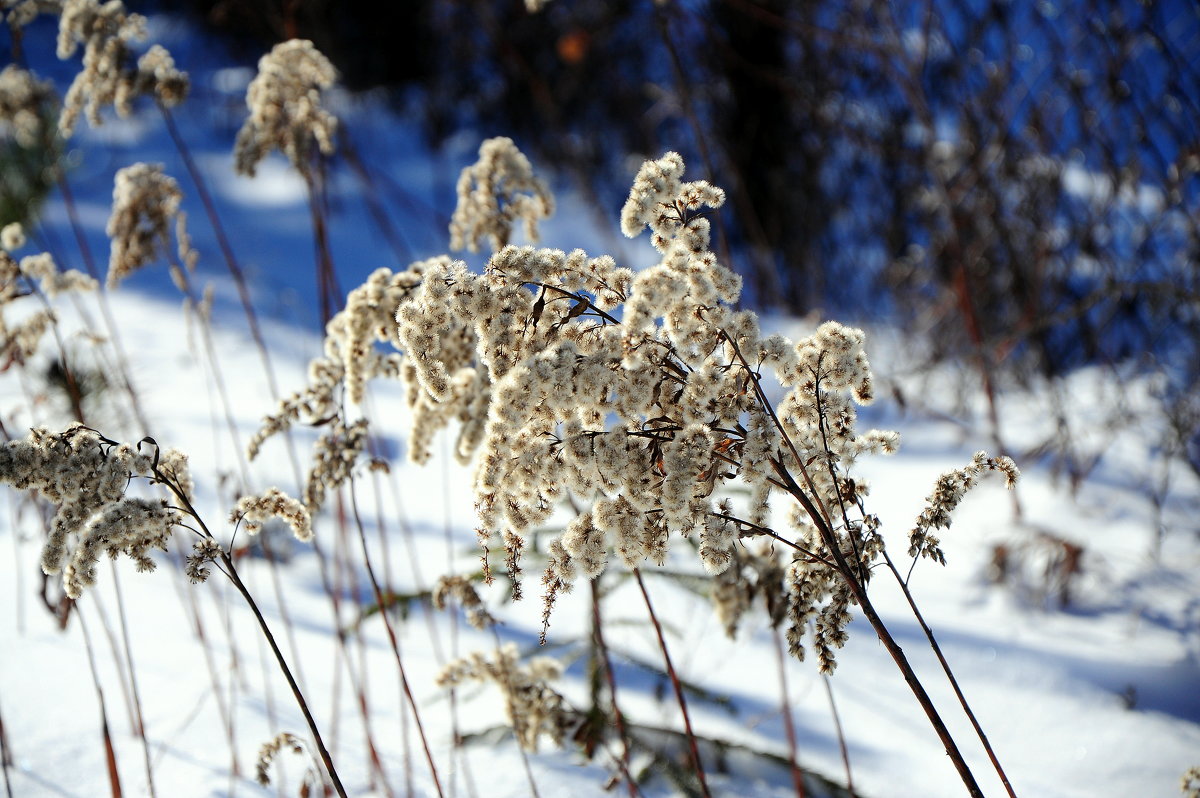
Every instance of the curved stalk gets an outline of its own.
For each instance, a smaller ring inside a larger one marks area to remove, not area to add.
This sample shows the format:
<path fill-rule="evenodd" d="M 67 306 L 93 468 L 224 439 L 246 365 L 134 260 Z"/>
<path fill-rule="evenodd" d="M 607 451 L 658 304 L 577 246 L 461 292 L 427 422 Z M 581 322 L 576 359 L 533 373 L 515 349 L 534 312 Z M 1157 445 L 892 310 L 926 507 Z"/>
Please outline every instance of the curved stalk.
<path fill-rule="evenodd" d="M 222 549 L 221 558 L 227 576 L 249 606 L 253 613 L 299 706 L 315 742 L 328 775 L 339 798 L 348 798 L 326 746 L 304 697 L 278 645 L 257 604 L 241 579 L 231 558 Z"/>

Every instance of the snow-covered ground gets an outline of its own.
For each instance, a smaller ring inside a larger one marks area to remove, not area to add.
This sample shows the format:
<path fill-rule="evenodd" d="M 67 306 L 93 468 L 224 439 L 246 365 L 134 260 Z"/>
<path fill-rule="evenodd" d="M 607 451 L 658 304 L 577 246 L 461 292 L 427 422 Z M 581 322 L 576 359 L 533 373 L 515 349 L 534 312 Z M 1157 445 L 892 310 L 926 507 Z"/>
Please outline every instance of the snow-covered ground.
<path fill-rule="evenodd" d="M 1102 457 L 1088 480 L 1075 487 L 1040 461 L 1022 462 L 1018 520 L 1012 495 L 988 480 L 964 501 L 944 542 L 948 567 L 921 562 L 912 589 L 1016 790 L 1022 796 L 1170 796 L 1185 769 L 1200 764 L 1200 484 L 1183 468 L 1174 469 L 1163 506 L 1151 501 L 1152 487 L 1163 484 L 1148 386 L 1135 381 L 1119 397 L 1136 422 L 1113 431 L 1100 423 L 1118 401 L 1111 377 L 1100 370 L 1077 373 L 1066 387 L 1079 438 Z M 32 507 L 5 489 L 0 544 L 0 716 L 14 758 L 9 773 L 14 796 L 109 794 L 100 712 L 83 637 L 89 634 L 125 795 L 146 791 L 143 751 L 127 707 L 118 584 L 159 796 L 267 795 L 253 780 L 257 748 L 281 730 L 305 737 L 305 725 L 244 604 L 220 578 L 192 587 L 169 557 L 155 574 L 137 574 L 125 559 L 106 567 L 63 631 L 40 601 L 40 524 Z M 313 549 L 296 543 L 278 570 L 252 556 L 241 567 L 300 679 L 351 795 L 436 794 L 398 685 L 396 660 L 377 614 L 354 624 L 371 599 L 354 539 L 330 512 L 318 519 L 317 533 L 344 603 L 335 619 Z M 286 392 L 303 385 L 307 360 L 318 353 L 310 229 L 302 188 L 281 161 L 268 162 L 255 182 L 233 176 L 229 145 L 241 119 L 240 94 L 252 72 L 205 61 L 187 26 L 156 19 L 150 30 L 194 76 L 199 96 L 178 114 L 253 285 L 280 384 Z M 857 791 L 864 796 L 958 796 L 963 785 L 897 670 L 867 624 L 856 618 L 835 675 L 826 682 L 811 663 L 788 662 L 786 677 L 802 766 L 844 784 L 844 770 L 827 685 L 836 703 Z M 96 413 L 106 435 L 136 440 L 145 434 L 190 453 L 203 514 L 218 527 L 232 502 L 227 485 L 239 462 L 201 348 L 164 271 L 151 270 L 108 296 L 150 429 L 137 429 L 117 408 L 127 402 L 111 383 Z M 372 413 L 394 456 L 391 473 L 359 482 L 372 559 L 396 594 L 420 593 L 442 574 L 476 570 L 469 472 L 442 456 L 423 469 L 404 462 L 405 409 L 398 390 L 381 385 L 372 396 Z M 939 474 L 991 445 L 981 398 L 955 375 L 906 376 L 903 340 L 884 335 L 869 350 L 881 384 L 908 397 L 903 406 L 884 391 L 864 422 L 902 432 L 901 453 L 859 462 L 892 552 L 904 552 L 907 532 Z M 647 581 L 680 677 L 725 700 L 690 702 L 697 733 L 780 756 L 787 754 L 774 638 L 760 617 L 728 641 L 706 600 L 647 568 Z M 398 628 L 405 666 L 447 794 L 496 797 L 530 795 L 530 782 L 512 738 L 483 738 L 456 750 L 452 734 L 485 731 L 504 722 L 502 701 L 492 688 L 462 688 L 453 703 L 433 679 L 449 658 L 495 647 L 494 637 L 417 601 Z M 341 97 L 335 102 L 365 160 L 397 190 L 377 187 L 415 258 L 440 252 L 456 171 L 471 160 L 479 137 L 466 133 L 448 155 L 435 157 L 379 102 Z M 81 133 L 73 182 L 89 241 L 102 254 L 113 171 L 136 160 L 160 161 L 194 194 L 155 111 Z M 241 442 L 275 404 L 201 208 L 188 199 L 202 280 L 217 286 L 216 347 Z M 603 620 L 610 644 L 627 655 L 616 662 L 621 707 L 633 723 L 680 729 L 679 708 L 659 674 L 635 664 L 661 661 L 637 586 L 610 575 Z M 988 796 L 1004 793 L 898 590 L 881 577 L 872 586 L 876 606 L 915 665 Z M 348 169 L 333 182 L 333 248 L 345 290 L 378 266 L 405 265 L 369 220 L 361 184 Z M 588 590 L 559 599 L 546 653 L 569 662 L 560 690 L 578 707 L 588 701 L 588 674 L 579 654 L 592 616 Z M 590 764 L 570 748 L 530 755 L 531 772 L 541 796 L 600 795 L 614 768 L 603 751 Z M 36 423 L 63 422 L 62 408 L 34 375 L 43 360 L 0 374 L 0 419 L 11 436 Z M 758 758 L 729 754 L 730 773 L 721 774 L 705 748 L 714 795 L 794 796 L 787 771 Z M 532 567 L 524 602 L 509 603 L 499 582 L 483 596 L 502 623 L 499 637 L 535 654 L 542 609 Z M 568 193 L 544 235 L 548 245 L 608 252 L 615 239 Z M 1007 444 L 1017 452 L 1052 432 L 1045 396 L 1006 394 L 1000 404 Z M 253 485 L 297 492 L 296 473 L 283 442 L 274 440 L 250 469 Z M 40 234 L 57 243 L 62 266 L 75 266 L 62 200 L 51 198 Z M 363 688 L 387 789 L 372 777 L 359 701 L 350 691 L 350 670 Z M 69 347 L 87 350 L 76 305 L 59 302 Z M 298 789 L 304 761 L 284 753 L 288 795 Z M 644 242 L 621 243 L 633 265 L 652 254 Z M 671 794 L 668 781 L 649 781 L 645 795 Z M 89 319 L 103 318 L 91 297 L 82 300 Z M 995 580 L 999 553 L 1009 555 L 1003 580 Z M 778 328 L 802 330 L 800 321 L 771 320 Z M 297 435 L 302 461 L 313 431 Z"/>

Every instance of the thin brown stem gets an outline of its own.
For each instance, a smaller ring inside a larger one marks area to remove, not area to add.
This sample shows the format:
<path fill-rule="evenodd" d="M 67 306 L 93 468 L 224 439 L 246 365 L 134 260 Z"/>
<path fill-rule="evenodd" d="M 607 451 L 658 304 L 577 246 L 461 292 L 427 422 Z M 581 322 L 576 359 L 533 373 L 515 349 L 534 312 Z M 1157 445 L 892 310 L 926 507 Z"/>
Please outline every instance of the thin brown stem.
<path fill-rule="evenodd" d="M 831 680 L 828 674 L 822 674 L 822 678 L 829 704 L 842 759 L 847 783 L 847 789 L 852 798 L 854 798 L 855 794 L 848 748 L 844 731 L 834 697 Z"/>
<path fill-rule="evenodd" d="M 218 715 L 230 750 L 230 773 L 240 772 L 237 755 L 235 732 L 231 715 L 226 703 L 214 657 L 214 648 L 208 640 L 195 592 L 184 587 L 176 581 L 176 589 L 182 603 L 187 609 L 194 626 L 193 631 L 202 653 L 210 679 L 212 693 L 215 699 Z"/>
<path fill-rule="evenodd" d="M 677 673 L 672 663 L 661 625 L 654 611 L 652 603 L 639 569 L 635 568 L 632 571 L 643 597 L 663 655 L 665 665 L 682 714 L 690 754 L 702 794 L 706 798 L 711 798 L 689 714 L 685 696 Z"/>
<path fill-rule="evenodd" d="M 302 692 L 294 677 L 290 668 L 255 600 L 241 579 L 231 558 L 222 550 L 220 557 L 231 582 L 251 609 L 299 706 L 315 742 L 325 768 L 335 790 L 341 798 L 347 798 L 347 794 Z"/>
<path fill-rule="evenodd" d="M 858 537 L 852 528 L 842 493 L 834 466 L 834 456 L 828 442 L 826 416 L 822 406 L 820 364 L 823 357 L 823 353 L 818 359 L 817 371 L 813 374 L 814 386 L 814 396 L 818 420 L 818 427 L 824 452 L 824 458 L 831 482 L 835 490 L 846 536 L 850 539 L 854 551 L 859 580 L 865 585 L 869 578 L 864 564 Z"/>
<path fill-rule="evenodd" d="M 982 798 L 983 794 L 970 768 L 929 696 L 903 651 L 877 613 L 855 568 L 847 562 L 827 512 L 820 511 L 813 499 L 821 500 L 807 473 L 804 462 L 762 388 L 757 373 L 750 366 L 732 338 L 722 332 L 722 336 L 733 349 L 736 357 L 748 373 L 761 407 L 766 411 L 788 447 L 812 494 L 811 499 L 800 486 L 781 460 L 775 459 L 773 463 L 779 477 L 787 486 L 786 490 L 803 508 L 819 531 L 823 545 L 827 548 L 834 560 L 834 568 L 844 581 L 880 640 L 888 651 L 930 722 L 971 796 Z"/>
<path fill-rule="evenodd" d="M 440 436 L 442 473 L 441 477 L 442 497 L 443 534 L 446 574 L 455 573 L 455 550 L 452 531 L 452 516 L 453 504 L 450 492 L 451 479 L 448 437 L 444 432 Z M 457 684 L 451 684 L 449 690 L 451 730 L 451 747 L 463 772 L 466 791 L 469 798 L 476 798 L 476 789 L 466 746 L 464 746 L 461 731 Z M 450 657 L 456 661 L 459 656 L 459 621 L 457 613 L 452 613 L 449 618 L 450 628 Z M 438 636 L 433 631 L 431 614 L 424 613 L 431 622 L 431 640 L 435 645 L 435 656 L 439 665 L 443 665 Z M 452 768 L 450 779 L 450 798 L 457 796 L 456 783 L 458 768 Z M 398 490 L 395 494 L 397 510 L 402 512 Z M 412 546 L 411 529 L 405 528 L 408 542 Z M 419 573 L 414 570 L 419 589 L 423 589 Z"/>
<path fill-rule="evenodd" d="M 260 327 L 244 272 L 234 252 L 212 196 L 184 138 L 180 132 L 169 108 L 158 102 L 166 127 L 182 159 L 204 208 L 230 275 L 234 282 L 252 338 L 258 351 L 272 399 L 277 400 L 280 394 L 271 357 Z M 314 545 L 318 560 L 322 585 L 332 604 L 335 626 L 340 625 L 340 603 L 336 594 L 332 591 L 328 575 L 328 564 L 322 548 Z M 285 433 L 285 442 L 297 484 L 303 484 L 300 466 L 290 428 Z M 287 618 L 286 626 L 295 658 L 295 652 L 291 621 Z M 276 594 L 286 615 L 282 592 L 277 589 Z M 344 647 L 344 642 L 339 636 L 338 647 Z"/>
<path fill-rule="evenodd" d="M 736 358 L 749 377 L 760 405 L 767 413 L 773 424 L 779 432 L 816 503 L 815 505 L 805 497 L 806 511 L 816 512 L 819 506 L 822 520 L 826 526 L 832 526 L 831 517 L 808 473 L 806 465 L 786 428 L 781 422 L 773 406 L 762 387 L 759 373 L 751 367 L 734 338 L 722 329 L 721 337 L 732 349 Z M 794 479 L 784 466 L 779 462 L 775 464 L 781 478 L 789 486 L 784 488 L 790 492 L 793 488 L 802 494 Z"/>
<path fill-rule="evenodd" d="M 126 611 L 115 561 L 111 561 L 114 590 L 116 595 L 118 618 L 121 632 L 128 677 L 136 719 L 136 730 L 141 740 L 143 749 L 148 793 L 153 798 L 156 794 L 153 776 L 151 753 L 146 730 L 136 673 L 136 667 L 131 646 Z"/>
<path fill-rule="evenodd" d="M 112 798 L 119 798 L 123 795 L 115 749 L 111 736 L 104 695 L 100 682 L 91 640 L 82 613 L 76 613 L 84 639 L 88 663 L 99 705 L 102 738 L 105 750 L 105 760 L 107 772 L 109 779 L 109 787 Z"/>
<path fill-rule="evenodd" d="M 107 292 L 82 228 L 73 194 L 65 175 L 61 170 L 56 170 L 56 181 L 66 209 L 69 224 L 88 274 L 99 283 L 98 301 L 118 364 L 123 385 L 129 397 L 136 421 L 140 424 L 145 433 L 149 433 L 149 426 L 140 402 L 140 398 L 132 384 L 131 372 L 111 308 L 108 303 Z"/>
<path fill-rule="evenodd" d="M 964 712 L 970 721 L 1003 785 L 1010 798 L 1016 798 L 1016 794 L 985 733 L 968 703 L 931 629 L 923 617 L 907 584 L 907 580 L 902 578 L 890 555 L 884 552 L 885 561 L 905 596 L 911 610 L 922 629 L 946 676 Z"/>
<path fill-rule="evenodd" d="M 709 512 L 711 516 L 726 519 L 745 528 L 741 531 L 741 537 L 750 537 L 758 535 L 769 537 L 791 548 L 812 561 L 821 563 L 831 568 L 835 565 L 820 555 L 780 535 L 770 528 L 725 513 L 715 512 Z"/>
<path fill-rule="evenodd" d="M 966 761 L 924 687 L 901 648 L 881 619 L 867 595 L 865 586 L 860 583 L 840 550 L 836 535 L 818 515 L 812 519 L 817 523 L 826 546 L 832 553 L 838 565 L 838 569 L 868 621 L 900 670 L 905 680 L 924 711 L 970 794 L 976 798 L 983 798 L 983 793 Z M 809 511 L 811 516 L 815 509 Z"/>
<path fill-rule="evenodd" d="M 630 770 L 630 745 L 623 714 L 618 706 L 616 681 L 608 649 L 603 634 L 598 585 L 599 577 L 590 580 L 593 622 L 593 637 L 602 663 L 604 675 L 609 691 L 610 705 L 613 718 L 622 747 L 619 764 L 631 798 L 637 798 L 640 792 Z"/>
<path fill-rule="evenodd" d="M 2 769 L 6 793 L 7 798 L 13 798 L 13 792 L 10 780 L 10 775 L 9 771 L 13 763 L 13 757 L 8 742 L 6 730 L 4 725 L 2 712 L 0 712 L 0 769 Z"/>
<path fill-rule="evenodd" d="M 803 779 L 803 773 L 798 764 L 798 746 L 788 690 L 786 674 L 786 656 L 784 647 L 778 627 L 773 625 L 771 629 L 776 656 L 780 687 L 781 714 L 788 746 L 789 759 L 790 767 L 796 798 L 806 798 L 806 792 Z"/>
<path fill-rule="evenodd" d="M 330 320 L 337 310 L 341 292 L 338 286 L 335 269 L 329 242 L 327 221 L 322 201 L 322 182 L 311 175 L 305 175 L 311 220 L 313 226 L 316 267 L 317 289 L 320 306 L 322 328 Z M 324 163 L 318 155 L 316 166 L 318 175 L 323 168 Z"/>
<path fill-rule="evenodd" d="M 348 798 L 342 784 L 327 748 L 302 692 L 253 596 L 243 582 L 229 553 L 221 548 L 218 565 L 251 609 L 293 694 L 310 730 L 329 776 L 340 798 Z M 155 465 L 153 472 L 155 479 L 170 491 L 187 514 L 196 521 L 203 535 L 213 537 L 205 522 L 176 481 L 165 474 Z M 152 445 L 157 446 L 151 439 Z"/>
<path fill-rule="evenodd" d="M 410 708 L 423 748 L 429 769 L 438 795 L 445 798 L 428 739 L 425 732 L 416 701 L 411 689 L 396 633 L 388 613 L 384 597 L 372 565 L 364 527 L 358 507 L 353 477 L 350 479 L 350 491 L 351 505 L 363 554 L 365 567 L 379 612 L 382 619 L 397 663 L 402 687 Z"/>
<path fill-rule="evenodd" d="M 264 371 L 273 398 L 277 398 L 279 394 L 268 350 L 262 335 L 245 276 L 234 253 L 206 183 L 195 163 L 189 148 L 181 134 L 168 107 L 159 101 L 158 106 L 170 136 L 183 161 L 207 215 L 228 270 L 233 280 L 246 317 L 250 332 L 263 363 Z"/>

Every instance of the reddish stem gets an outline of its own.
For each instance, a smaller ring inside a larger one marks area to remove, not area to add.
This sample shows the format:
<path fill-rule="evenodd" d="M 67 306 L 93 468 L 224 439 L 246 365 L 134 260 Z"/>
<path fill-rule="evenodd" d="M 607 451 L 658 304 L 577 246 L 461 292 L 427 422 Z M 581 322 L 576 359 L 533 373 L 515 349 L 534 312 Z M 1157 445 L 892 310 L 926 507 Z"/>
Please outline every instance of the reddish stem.
<path fill-rule="evenodd" d="M 700 756 L 695 735 L 692 727 L 684 693 L 680 681 L 671 661 L 661 625 L 655 613 L 639 569 L 634 568 L 632 572 L 643 595 L 663 656 L 667 672 L 681 710 L 690 753 L 703 798 L 711 798 Z"/>

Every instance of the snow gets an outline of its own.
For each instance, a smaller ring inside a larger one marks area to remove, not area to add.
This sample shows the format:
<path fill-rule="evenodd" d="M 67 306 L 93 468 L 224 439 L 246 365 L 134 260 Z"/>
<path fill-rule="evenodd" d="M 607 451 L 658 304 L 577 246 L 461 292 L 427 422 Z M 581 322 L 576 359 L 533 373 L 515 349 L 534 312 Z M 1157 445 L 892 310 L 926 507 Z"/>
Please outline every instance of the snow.
<path fill-rule="evenodd" d="M 986 482 L 965 500 L 943 542 L 949 565 L 917 564 L 911 588 L 1019 796 L 1175 795 L 1183 771 L 1200 763 L 1200 561 L 1196 476 L 1176 467 L 1160 511 L 1150 495 L 1158 472 L 1151 386 L 1133 381 L 1119 397 L 1110 373 L 1080 370 L 1066 386 L 1078 437 L 1100 459 L 1090 477 L 1075 487 L 1046 460 L 1021 462 L 1020 519 L 998 480 Z M 169 557 L 154 574 L 136 574 L 124 559 L 106 569 L 63 631 L 40 603 L 39 524 L 32 507 L 6 489 L 0 534 L 0 711 L 14 760 L 9 772 L 14 796 L 107 794 L 105 756 L 81 618 L 90 636 L 126 795 L 146 791 L 142 749 L 126 704 L 117 587 L 121 591 L 158 794 L 164 796 L 269 795 L 252 780 L 256 749 L 281 729 L 307 737 L 303 720 L 242 601 L 221 578 L 192 587 Z M 276 573 L 262 558 L 246 558 L 240 567 L 302 683 L 351 795 L 389 795 L 373 783 L 360 714 L 335 642 L 338 629 L 352 629 L 345 652 L 367 690 L 372 731 L 393 794 L 436 794 L 399 689 L 395 659 L 378 614 L 355 626 L 357 601 L 372 602 L 363 572 L 332 559 L 344 606 L 335 619 L 312 548 L 295 543 Z M 232 176 L 231 129 L 198 111 L 180 111 L 184 126 L 252 283 L 280 386 L 287 392 L 304 384 L 307 359 L 320 352 L 303 184 L 273 160 L 252 183 Z M 133 440 L 146 434 L 190 453 L 204 516 L 219 525 L 233 502 L 226 479 L 239 465 L 202 351 L 165 273 L 153 269 L 108 297 L 151 428 L 135 431 L 110 407 L 111 427 Z M 399 455 L 390 474 L 359 483 L 372 559 L 398 594 L 426 590 L 442 573 L 476 570 L 469 472 L 443 457 L 424 469 L 403 462 L 406 409 L 397 389 L 378 386 L 370 409 Z M 905 376 L 904 343 L 881 336 L 871 355 L 882 385 L 894 385 L 910 398 L 904 409 L 884 396 L 863 423 L 901 431 L 901 453 L 860 462 L 892 552 L 903 555 L 908 530 L 938 475 L 993 445 L 984 425 L 981 393 L 960 375 Z M 904 681 L 868 625 L 857 617 L 830 686 L 846 737 L 856 790 L 863 796 L 959 796 L 963 786 Z M 728 641 L 705 601 L 649 568 L 645 576 L 681 678 L 730 699 L 729 707 L 692 698 L 692 721 L 701 734 L 786 756 L 774 638 L 760 619 Z M 415 603 L 398 629 L 404 662 L 445 788 L 461 795 L 526 796 L 531 790 L 511 737 L 454 749 L 450 699 L 433 681 L 447 659 L 495 645 L 456 616 Z M 445 234 L 429 217 L 451 211 L 453 175 L 473 157 L 475 136 L 447 163 L 419 146 L 417 134 L 380 103 L 345 107 L 365 157 L 412 196 L 384 196 L 417 258 L 435 253 Z M 204 280 L 217 281 L 216 345 L 242 443 L 275 403 L 201 207 L 188 202 Z M 164 161 L 190 196 L 193 192 L 156 116 L 143 114 L 80 137 L 79 214 L 101 264 L 112 172 L 136 158 Z M 634 664 L 661 660 L 636 584 L 612 576 L 604 607 L 606 636 L 629 657 L 616 659 L 621 708 L 636 723 L 680 729 L 679 709 L 661 677 Z M 872 583 L 873 600 L 922 678 L 988 796 L 1003 793 L 900 592 L 883 572 Z M 839 782 L 845 777 L 825 680 L 810 663 L 788 662 L 786 675 L 802 765 Z M 361 209 L 363 185 L 343 174 L 334 186 L 333 245 L 345 290 L 379 265 L 401 266 Z M 590 763 L 570 748 L 529 755 L 541 795 L 598 795 L 614 769 L 603 751 Z M 582 585 L 555 609 L 547 654 L 572 658 L 561 691 L 579 707 L 589 699 L 579 640 L 589 633 L 590 597 Z M 0 374 L 0 417 L 11 436 L 36 423 L 63 423 L 34 377 Z M 550 245 L 609 252 L 615 238 L 575 194 L 565 193 L 545 236 Z M 512 605 L 499 583 L 483 595 L 503 622 L 500 637 L 536 654 L 541 611 L 536 575 L 527 573 L 527 600 Z M 734 755 L 730 775 L 709 771 L 714 795 L 793 796 L 786 770 Z M 1002 396 L 1003 429 L 1016 451 L 1045 438 L 1055 421 L 1044 412 L 1048 396 L 1036 392 Z M 502 699 L 489 688 L 463 688 L 457 694 L 457 727 L 472 734 L 504 723 Z M 296 492 L 296 473 L 283 444 L 274 440 L 251 470 L 253 484 Z M 191 64 L 175 53 L 199 84 L 235 93 L 250 77 L 244 66 Z M 1059 607 L 1053 566 L 1064 541 L 1081 547 L 1082 571 L 1071 578 L 1071 603 Z M 329 512 L 316 522 L 323 551 L 361 559 L 353 527 L 340 542 L 337 521 Z M 62 266 L 73 266 L 63 203 L 55 198 L 44 207 L 46 232 L 62 246 Z M 1023 554 L 1002 585 L 988 578 L 997 545 Z M 292 792 L 306 763 L 287 752 L 280 757 Z M 69 342 L 81 323 L 70 300 L 58 303 Z M 239 775 L 233 776 L 222 707 L 229 707 Z M 619 242 L 635 265 L 650 257 L 644 242 Z M 1120 409 L 1142 420 L 1113 431 L 1104 422 Z M 172 47 L 190 41 L 174 23 L 159 21 L 151 30 L 172 32 Z M 1103 193 L 1104 187 L 1075 175 L 1081 194 Z M 672 794 L 668 781 L 650 781 L 645 795 Z M 297 433 L 301 460 L 314 431 Z M 118 385 L 109 386 L 113 408 L 125 404 Z M 799 330 L 799 320 L 770 320 L 777 327 Z M 93 298 L 86 299 L 89 318 L 102 318 Z"/>

